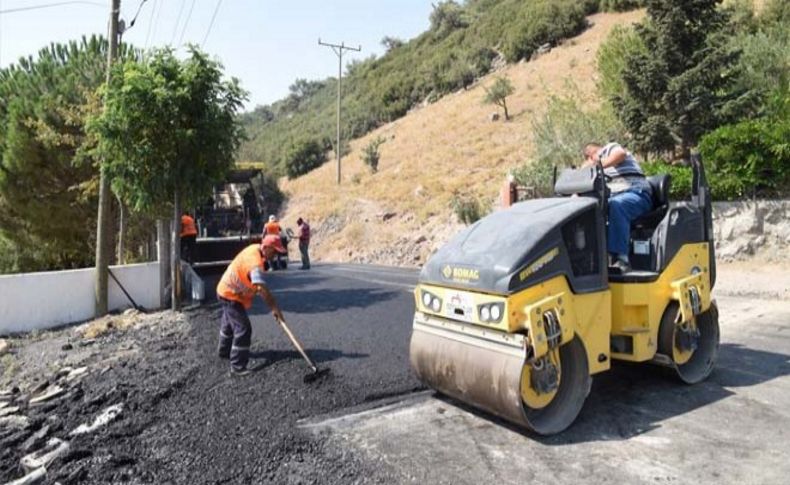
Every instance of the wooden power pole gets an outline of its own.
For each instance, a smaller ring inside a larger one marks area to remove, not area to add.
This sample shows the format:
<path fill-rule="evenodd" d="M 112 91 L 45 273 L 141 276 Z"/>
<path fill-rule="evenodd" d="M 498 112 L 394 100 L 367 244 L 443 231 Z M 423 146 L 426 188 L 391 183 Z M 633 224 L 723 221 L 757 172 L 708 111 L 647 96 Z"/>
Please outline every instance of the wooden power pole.
<path fill-rule="evenodd" d="M 97 317 L 106 314 L 108 310 L 108 268 L 111 250 L 110 243 L 111 222 L 110 217 L 110 182 L 103 166 L 100 170 L 100 179 L 95 261 L 96 274 L 95 285 L 95 313 Z M 109 46 L 106 70 L 106 81 L 109 88 L 113 62 L 117 56 L 118 47 L 120 0 L 112 0 L 109 25 Z"/>
<path fill-rule="evenodd" d="M 342 71 L 342 59 L 344 50 L 361 51 L 361 45 L 357 48 L 345 46 L 344 42 L 339 45 L 328 43 L 323 43 L 319 37 L 318 42 L 319 45 L 330 47 L 335 52 L 338 57 L 338 80 L 337 99 L 336 122 L 336 133 L 337 139 L 335 148 L 337 164 L 337 184 L 341 184 L 341 159 L 342 155 L 340 126 L 341 112 L 341 93 Z"/>

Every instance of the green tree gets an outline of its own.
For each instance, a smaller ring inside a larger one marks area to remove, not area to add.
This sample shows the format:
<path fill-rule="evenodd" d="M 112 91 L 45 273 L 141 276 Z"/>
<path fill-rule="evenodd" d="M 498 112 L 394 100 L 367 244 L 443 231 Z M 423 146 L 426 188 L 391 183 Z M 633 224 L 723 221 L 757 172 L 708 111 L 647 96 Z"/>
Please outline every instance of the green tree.
<path fill-rule="evenodd" d="M 171 207 L 175 222 L 179 221 L 181 204 L 194 205 L 203 200 L 233 165 L 235 155 L 242 138 L 242 131 L 236 116 L 246 95 L 235 79 L 223 81 L 222 66 L 194 47 L 189 47 L 189 58 L 180 62 L 170 49 L 154 50 L 145 61 L 120 63 L 113 67 L 115 71 L 105 97 L 105 107 L 102 113 L 92 119 L 89 128 L 98 140 L 95 153 L 101 156 L 114 190 L 135 210 L 150 213 Z M 176 222 L 172 239 L 176 248 L 179 243 L 179 228 Z M 174 282 L 178 277 L 178 265 L 174 260 Z M 174 307 L 178 308 L 178 300 L 173 298 Z"/>
<path fill-rule="evenodd" d="M 632 26 L 617 25 L 610 33 L 597 51 L 596 58 L 599 75 L 598 88 L 601 94 L 607 99 L 613 99 L 622 94 L 626 88 L 623 78 L 623 74 L 628 68 L 627 59 L 633 56 L 647 53 L 644 43 Z"/>
<path fill-rule="evenodd" d="M 98 171 L 94 159 L 77 157 L 81 145 L 88 143 L 85 127 L 87 116 L 100 110 L 100 102 L 94 91 L 103 83 L 108 46 L 106 40 L 96 36 L 65 44 L 53 44 L 39 52 L 36 57 L 23 58 L 0 72 L 0 236 L 4 252 L 0 272 L 48 270 L 91 266 L 94 250 L 96 187 Z M 120 49 L 120 55 L 125 58 L 134 55 L 129 49 Z"/>
<path fill-rule="evenodd" d="M 288 178 L 293 179 L 301 175 L 305 174 L 322 165 L 326 160 L 326 151 L 317 140 L 302 140 L 292 144 L 287 151 L 283 162 Z"/>
<path fill-rule="evenodd" d="M 626 58 L 627 69 L 623 70 L 624 92 L 614 96 L 613 100 L 639 151 L 670 152 L 679 144 L 684 155 L 696 143 L 702 134 L 735 118 L 746 97 L 731 88 L 736 75 L 734 68 L 740 53 L 726 48 L 723 30 L 727 20 L 726 13 L 718 7 L 721 0 L 647 0 L 648 17 L 635 28 L 647 50 L 643 52 L 632 52 Z"/>
<path fill-rule="evenodd" d="M 485 88 L 486 95 L 484 99 L 485 103 L 494 104 L 503 108 L 505 120 L 509 120 L 509 116 L 506 99 L 515 92 L 514 88 L 509 79 L 501 77 L 497 77 L 495 81 L 490 88 L 488 87 Z"/>

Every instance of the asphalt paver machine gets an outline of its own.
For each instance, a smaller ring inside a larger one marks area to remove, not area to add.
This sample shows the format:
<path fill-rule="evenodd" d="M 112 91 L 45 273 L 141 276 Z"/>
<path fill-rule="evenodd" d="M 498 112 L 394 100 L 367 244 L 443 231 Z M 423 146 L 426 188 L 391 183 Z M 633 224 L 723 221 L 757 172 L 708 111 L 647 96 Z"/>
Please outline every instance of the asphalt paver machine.
<path fill-rule="evenodd" d="M 556 197 L 519 202 L 507 210 L 496 211 L 460 232 L 424 265 L 415 292 L 416 306 L 410 350 L 411 365 L 418 378 L 437 391 L 545 436 L 563 431 L 575 421 L 589 392 L 593 375 L 610 369 L 612 360 L 661 364 L 672 368 L 681 381 L 691 384 L 704 380 L 715 366 L 719 343 L 718 309 L 710 296 L 716 277 L 710 193 L 700 157 L 690 160 L 693 173 L 691 200 L 669 201 L 669 175 L 650 176 L 654 209 L 632 223 L 630 250 L 632 270 L 619 275 L 609 271 L 606 238 L 607 190 L 602 166 L 563 171 L 555 184 Z"/>

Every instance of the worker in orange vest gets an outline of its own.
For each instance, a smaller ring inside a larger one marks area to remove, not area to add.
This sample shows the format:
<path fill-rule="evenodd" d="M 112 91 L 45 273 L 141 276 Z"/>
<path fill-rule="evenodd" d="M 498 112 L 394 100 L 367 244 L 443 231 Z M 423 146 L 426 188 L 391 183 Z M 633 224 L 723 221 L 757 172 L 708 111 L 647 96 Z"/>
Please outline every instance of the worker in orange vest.
<path fill-rule="evenodd" d="M 281 232 L 281 228 L 277 219 L 276 215 L 270 215 L 267 224 L 265 224 L 263 234 L 264 236 L 269 235 L 275 235 L 279 236 Z"/>
<path fill-rule="evenodd" d="M 256 244 L 250 245 L 239 253 L 229 265 L 219 283 L 216 290 L 223 311 L 219 337 L 218 353 L 220 358 L 230 359 L 232 375 L 241 376 L 249 374 L 248 364 L 252 330 L 247 311 L 252 305 L 255 295 L 260 295 L 272 311 L 273 316 L 279 320 L 283 319 L 282 313 L 273 296 L 265 283 L 265 262 L 274 258 L 277 253 L 286 253 L 279 236 L 270 235 L 264 237 L 260 245 Z"/>
<path fill-rule="evenodd" d="M 181 259 L 186 261 L 191 264 L 193 261 L 196 243 L 197 231 L 195 221 L 188 212 L 184 212 L 181 217 L 181 230 L 180 234 L 181 246 Z"/>

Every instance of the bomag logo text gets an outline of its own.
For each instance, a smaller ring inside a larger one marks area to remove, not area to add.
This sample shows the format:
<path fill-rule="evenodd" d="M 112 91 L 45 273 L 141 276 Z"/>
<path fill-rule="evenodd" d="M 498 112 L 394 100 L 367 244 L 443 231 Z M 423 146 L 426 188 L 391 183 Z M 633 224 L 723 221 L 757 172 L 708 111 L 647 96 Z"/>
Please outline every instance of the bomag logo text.
<path fill-rule="evenodd" d="M 442 272 L 443 276 L 447 279 L 451 279 L 455 281 L 475 281 L 479 280 L 479 270 L 470 268 L 452 267 L 448 265 L 443 268 Z"/>
<path fill-rule="evenodd" d="M 546 253 L 535 261 L 528 267 L 521 271 L 519 275 L 519 278 L 522 282 L 530 276 L 538 271 L 544 267 L 555 258 L 559 255 L 559 248 L 554 248 Z"/>

